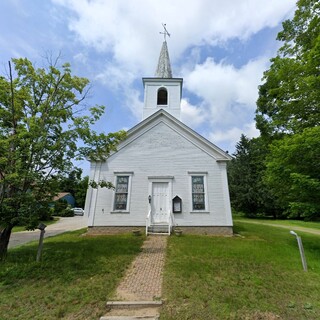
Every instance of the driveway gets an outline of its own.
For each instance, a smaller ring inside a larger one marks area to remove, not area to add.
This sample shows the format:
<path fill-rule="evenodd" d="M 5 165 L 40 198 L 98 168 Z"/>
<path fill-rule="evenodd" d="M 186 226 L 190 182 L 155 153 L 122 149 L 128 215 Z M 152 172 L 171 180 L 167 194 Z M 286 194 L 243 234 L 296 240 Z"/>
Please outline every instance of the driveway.
<path fill-rule="evenodd" d="M 83 216 L 75 216 L 73 217 L 61 217 L 58 222 L 55 223 L 46 227 L 44 236 L 45 238 L 63 233 L 69 231 L 71 231 L 87 227 L 87 217 Z M 40 230 L 36 229 L 38 230 L 32 231 L 25 231 L 12 233 L 10 238 L 9 245 L 9 249 L 26 243 L 32 241 L 39 240 L 40 234 Z"/>

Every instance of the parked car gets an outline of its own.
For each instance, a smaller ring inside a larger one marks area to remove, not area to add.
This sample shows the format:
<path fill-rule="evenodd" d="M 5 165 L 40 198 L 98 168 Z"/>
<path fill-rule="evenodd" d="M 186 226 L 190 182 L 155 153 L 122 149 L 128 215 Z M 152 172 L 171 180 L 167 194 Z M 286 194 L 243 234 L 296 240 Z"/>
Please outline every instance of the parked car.
<path fill-rule="evenodd" d="M 83 216 L 84 214 L 84 210 L 81 208 L 74 208 L 72 209 L 74 213 L 74 215 Z"/>

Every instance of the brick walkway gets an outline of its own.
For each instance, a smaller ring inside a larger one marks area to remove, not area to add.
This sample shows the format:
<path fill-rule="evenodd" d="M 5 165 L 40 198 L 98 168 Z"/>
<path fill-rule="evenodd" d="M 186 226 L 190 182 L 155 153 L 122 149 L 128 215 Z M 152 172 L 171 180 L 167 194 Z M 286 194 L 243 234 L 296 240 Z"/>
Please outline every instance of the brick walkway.
<path fill-rule="evenodd" d="M 116 299 L 122 300 L 143 301 L 159 300 L 161 298 L 162 286 L 162 275 L 165 259 L 165 254 L 167 242 L 167 236 L 160 236 L 154 235 L 152 236 L 148 236 L 142 247 L 142 251 L 136 258 L 128 270 L 124 278 L 119 285 L 116 292 Z"/>

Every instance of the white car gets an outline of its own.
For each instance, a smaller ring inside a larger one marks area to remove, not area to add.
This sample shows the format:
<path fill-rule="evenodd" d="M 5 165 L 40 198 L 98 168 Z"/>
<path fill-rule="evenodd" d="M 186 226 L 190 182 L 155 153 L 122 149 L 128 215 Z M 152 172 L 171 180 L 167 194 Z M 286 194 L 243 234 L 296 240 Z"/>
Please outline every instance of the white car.
<path fill-rule="evenodd" d="M 74 215 L 83 216 L 84 214 L 84 210 L 81 208 L 74 208 L 72 209 L 74 213 Z"/>

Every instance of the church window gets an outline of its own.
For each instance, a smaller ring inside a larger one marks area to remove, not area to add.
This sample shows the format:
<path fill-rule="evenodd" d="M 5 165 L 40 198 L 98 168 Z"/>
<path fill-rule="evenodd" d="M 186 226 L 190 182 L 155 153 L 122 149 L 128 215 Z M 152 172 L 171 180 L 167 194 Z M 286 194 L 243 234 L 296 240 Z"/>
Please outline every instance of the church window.
<path fill-rule="evenodd" d="M 157 99 L 157 105 L 167 105 L 168 103 L 168 93 L 166 89 L 165 88 L 161 88 L 158 90 Z"/>
<path fill-rule="evenodd" d="M 199 175 L 192 175 L 191 177 L 191 181 L 192 201 L 192 211 L 203 211 L 207 210 L 207 206 L 206 177 L 205 175 Z"/>
<path fill-rule="evenodd" d="M 130 176 L 117 176 L 116 183 L 115 193 L 114 204 L 114 210 L 126 211 L 128 207 L 129 186 L 129 180 Z"/>

